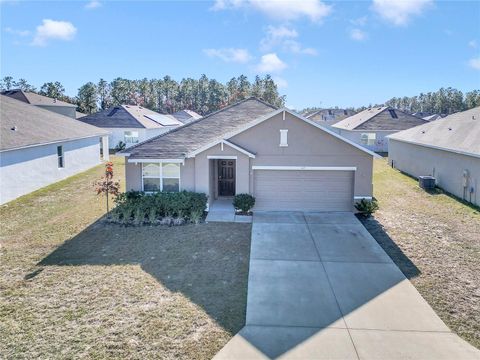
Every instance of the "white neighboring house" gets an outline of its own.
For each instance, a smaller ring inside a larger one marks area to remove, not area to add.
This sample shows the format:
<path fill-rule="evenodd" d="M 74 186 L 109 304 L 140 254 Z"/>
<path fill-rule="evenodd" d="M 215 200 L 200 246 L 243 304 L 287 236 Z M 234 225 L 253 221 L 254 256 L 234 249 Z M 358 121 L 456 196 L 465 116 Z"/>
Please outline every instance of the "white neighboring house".
<path fill-rule="evenodd" d="M 85 115 L 76 111 L 76 105 L 52 98 L 31 92 L 26 92 L 22 90 L 18 89 L 14 89 L 10 90 L 2 91 L 2 95 L 5 95 L 23 102 L 29 104 L 48 110 L 52 111 L 56 113 L 70 117 L 74 119 Z"/>
<path fill-rule="evenodd" d="M 110 149 L 115 149 L 120 142 L 126 143 L 126 148 L 161 134 L 184 124 L 172 115 L 164 115 L 136 105 L 120 105 L 89 115 L 79 118 L 79 121 L 107 130 L 110 133 L 109 138 Z"/>
<path fill-rule="evenodd" d="M 480 106 L 466 111 L 453 114 L 417 127 L 400 132 L 389 136 L 390 149 L 389 154 L 390 165 L 414 177 L 425 176 L 434 176 L 439 187 L 456 196 L 474 204 L 480 207 Z"/>
<path fill-rule="evenodd" d="M 80 122 L 74 119 L 14 99 L 0 94 L 1 133 L 0 150 L 0 204 L 8 202 L 33 191 L 98 165 L 101 161 L 100 150 L 100 139 L 104 148 L 108 148 L 108 133 L 104 130 Z M 107 151 L 105 160 L 109 159 Z"/>
<path fill-rule="evenodd" d="M 386 106 L 380 107 L 370 108 L 363 111 L 338 122 L 332 125 L 331 129 L 346 138 L 372 151 L 379 152 L 388 152 L 388 140 L 387 136 L 403 130 L 427 123 L 427 121 L 394 108 Z"/>

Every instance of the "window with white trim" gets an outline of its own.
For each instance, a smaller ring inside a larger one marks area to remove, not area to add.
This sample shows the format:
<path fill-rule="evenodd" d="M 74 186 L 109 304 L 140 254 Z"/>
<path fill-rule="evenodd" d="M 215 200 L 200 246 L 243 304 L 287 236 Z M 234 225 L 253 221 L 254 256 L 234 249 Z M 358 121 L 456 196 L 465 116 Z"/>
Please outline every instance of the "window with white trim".
<path fill-rule="evenodd" d="M 375 145 L 376 135 L 375 133 L 362 133 L 360 139 L 361 144 L 364 145 L 371 146 Z"/>
<path fill-rule="evenodd" d="M 286 130 L 281 129 L 283 130 L 280 130 L 280 147 L 287 147 L 288 145 L 288 130 L 284 129 Z"/>
<path fill-rule="evenodd" d="M 125 131 L 124 134 L 124 140 L 126 144 L 131 144 L 138 143 L 139 141 L 139 135 L 138 131 Z"/>
<path fill-rule="evenodd" d="M 156 192 L 160 191 L 171 192 L 176 192 L 180 191 L 180 164 L 176 163 L 143 163 L 142 168 L 142 177 L 143 191 L 148 192 Z"/>

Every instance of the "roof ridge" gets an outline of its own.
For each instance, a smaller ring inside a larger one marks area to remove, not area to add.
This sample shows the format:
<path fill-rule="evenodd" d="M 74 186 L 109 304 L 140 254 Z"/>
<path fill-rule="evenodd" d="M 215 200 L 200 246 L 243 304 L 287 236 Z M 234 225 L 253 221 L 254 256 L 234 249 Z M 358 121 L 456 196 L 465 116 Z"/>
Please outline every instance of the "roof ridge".
<path fill-rule="evenodd" d="M 196 119 L 183 125 L 174 128 L 170 130 L 151 138 L 127 148 L 120 152 L 121 153 L 137 148 L 139 146 L 167 135 L 168 134 L 175 132 L 202 121 L 214 115 L 224 111 L 230 109 L 243 103 L 250 100 L 256 100 L 274 109 L 274 110 L 278 110 L 278 108 L 257 98 L 252 96 L 241 100 L 233 104 L 231 104 L 221 109 L 215 111 L 209 114 L 198 119 Z"/>

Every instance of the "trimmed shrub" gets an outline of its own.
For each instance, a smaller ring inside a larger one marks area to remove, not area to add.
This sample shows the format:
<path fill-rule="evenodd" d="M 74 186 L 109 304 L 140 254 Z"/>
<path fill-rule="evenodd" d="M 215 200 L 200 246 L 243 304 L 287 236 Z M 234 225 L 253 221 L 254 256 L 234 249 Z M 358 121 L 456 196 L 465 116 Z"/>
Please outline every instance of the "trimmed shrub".
<path fill-rule="evenodd" d="M 236 210 L 240 210 L 243 213 L 247 213 L 252 209 L 255 204 L 255 199 L 252 195 L 248 194 L 239 194 L 234 196 L 233 205 Z"/>
<path fill-rule="evenodd" d="M 160 192 L 153 194 L 146 194 L 142 192 L 133 191 L 120 194 L 115 200 L 117 205 L 109 218 L 110 221 L 128 225 L 157 224 L 168 225 L 181 225 L 189 221 L 196 223 L 200 222 L 206 208 L 207 198 L 206 194 L 184 191 L 175 193 L 171 192 Z"/>
<path fill-rule="evenodd" d="M 360 201 L 355 204 L 355 208 L 359 211 L 359 213 L 366 217 L 368 217 L 375 212 L 379 208 L 377 200 L 373 198 L 372 200 L 361 199 L 361 201 Z"/>

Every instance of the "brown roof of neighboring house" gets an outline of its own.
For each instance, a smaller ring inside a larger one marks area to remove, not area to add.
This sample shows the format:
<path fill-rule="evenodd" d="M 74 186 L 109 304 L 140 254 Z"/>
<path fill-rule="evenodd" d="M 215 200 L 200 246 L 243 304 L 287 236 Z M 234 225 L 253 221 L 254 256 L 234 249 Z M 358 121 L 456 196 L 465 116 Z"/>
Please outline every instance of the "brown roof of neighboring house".
<path fill-rule="evenodd" d="M 72 107 L 77 107 L 76 105 L 72 104 L 56 99 L 45 96 L 31 92 L 26 92 L 20 89 L 15 89 L 11 90 L 7 90 L 2 92 L 2 94 L 33 105 L 42 106 L 51 106 Z"/>
<path fill-rule="evenodd" d="M 0 151 L 10 150 L 56 142 L 72 140 L 97 136 L 108 135 L 107 131 L 88 125 L 66 116 L 40 108 L 6 96 L 0 95 L 1 132 L 0 145 Z"/>
<path fill-rule="evenodd" d="M 258 118 L 271 112 L 277 109 L 277 108 L 258 99 L 254 98 L 249 98 L 234 104 L 226 107 L 209 115 L 176 128 L 168 132 L 131 147 L 122 152 L 130 154 L 130 158 L 149 158 L 172 159 L 182 158 L 188 153 L 196 150 L 210 143 L 220 137 L 242 127 Z"/>
<path fill-rule="evenodd" d="M 333 127 L 341 129 L 348 130 L 393 131 L 398 131 L 403 130 L 426 123 L 426 121 L 422 119 L 399 110 L 388 106 L 369 108 L 332 125 Z"/>
<path fill-rule="evenodd" d="M 106 128 L 153 128 L 176 127 L 184 124 L 171 115 L 164 115 L 137 105 L 121 105 L 119 106 L 115 106 L 81 118 L 77 120 L 99 127 Z"/>
<path fill-rule="evenodd" d="M 447 151 L 458 152 L 480 157 L 480 106 L 466 111 L 459 112 L 413 128 L 387 136 L 391 139 L 423 146 L 438 148 Z"/>

